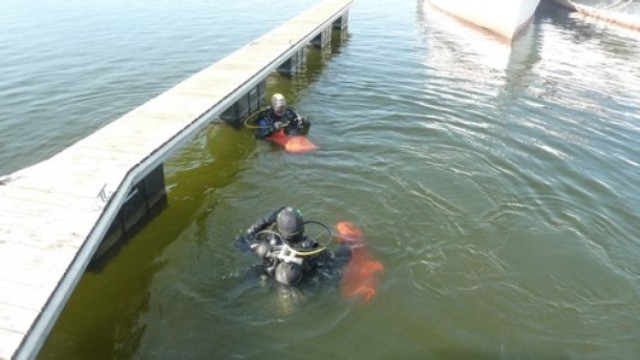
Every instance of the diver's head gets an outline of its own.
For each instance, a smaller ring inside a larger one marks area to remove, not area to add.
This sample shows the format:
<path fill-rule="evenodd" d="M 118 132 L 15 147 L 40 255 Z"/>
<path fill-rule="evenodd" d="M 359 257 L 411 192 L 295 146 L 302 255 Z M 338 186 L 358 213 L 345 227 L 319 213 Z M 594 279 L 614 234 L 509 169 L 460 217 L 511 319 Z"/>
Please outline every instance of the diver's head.
<path fill-rule="evenodd" d="M 284 115 L 285 110 L 286 106 L 286 101 L 285 97 L 281 94 L 277 93 L 272 96 L 271 101 L 271 105 L 274 112 L 277 116 L 281 116 Z"/>
<path fill-rule="evenodd" d="M 304 222 L 301 212 L 291 207 L 287 207 L 280 211 L 277 217 L 277 224 L 279 232 L 286 244 L 294 244 L 299 242 L 303 239 L 304 231 Z"/>

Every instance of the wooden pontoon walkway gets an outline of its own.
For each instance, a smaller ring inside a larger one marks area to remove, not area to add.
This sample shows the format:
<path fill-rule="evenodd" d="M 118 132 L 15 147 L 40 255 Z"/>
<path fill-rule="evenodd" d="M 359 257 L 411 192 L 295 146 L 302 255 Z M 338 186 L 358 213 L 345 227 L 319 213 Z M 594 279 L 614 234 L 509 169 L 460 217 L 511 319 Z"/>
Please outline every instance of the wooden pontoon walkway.
<path fill-rule="evenodd" d="M 216 63 L 194 75 L 49 159 L 0 179 L 0 358 L 34 358 L 38 352 L 132 186 L 159 165 L 181 145 L 192 137 L 270 73 L 335 21 L 345 15 L 353 0 L 325 0 Z"/>

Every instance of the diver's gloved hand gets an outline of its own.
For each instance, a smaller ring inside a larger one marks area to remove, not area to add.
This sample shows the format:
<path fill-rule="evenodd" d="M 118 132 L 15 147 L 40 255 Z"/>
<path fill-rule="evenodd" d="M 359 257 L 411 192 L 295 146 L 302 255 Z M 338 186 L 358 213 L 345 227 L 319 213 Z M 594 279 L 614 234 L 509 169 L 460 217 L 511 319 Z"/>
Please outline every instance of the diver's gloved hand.
<path fill-rule="evenodd" d="M 235 242 L 238 243 L 248 243 L 248 235 L 246 234 L 240 234 L 242 235 L 238 235 L 235 239 Z"/>
<path fill-rule="evenodd" d="M 250 227 L 243 236 L 248 240 L 250 238 L 254 237 L 261 229 L 264 226 L 263 219 L 262 220 Z"/>
<path fill-rule="evenodd" d="M 300 126 L 304 125 L 306 121 L 307 120 L 303 117 L 299 116 L 295 119 L 296 124 Z"/>
<path fill-rule="evenodd" d="M 234 241 L 234 246 L 241 250 L 241 251 L 246 252 L 251 251 L 250 244 L 250 242 L 248 238 L 245 234 L 240 234 L 242 235 L 237 236 Z"/>
<path fill-rule="evenodd" d="M 279 130 L 283 128 L 284 127 L 284 123 L 280 121 L 277 121 L 276 123 L 275 121 L 272 127 L 276 130 Z"/>

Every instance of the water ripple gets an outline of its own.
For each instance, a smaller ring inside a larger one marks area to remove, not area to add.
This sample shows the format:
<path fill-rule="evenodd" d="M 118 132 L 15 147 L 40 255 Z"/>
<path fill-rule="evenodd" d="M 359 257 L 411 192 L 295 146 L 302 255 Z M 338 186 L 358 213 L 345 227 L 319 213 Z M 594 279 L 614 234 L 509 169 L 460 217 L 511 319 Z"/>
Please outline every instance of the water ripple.
<path fill-rule="evenodd" d="M 327 55 L 314 54 L 303 73 L 292 78 L 269 76 L 268 92 L 280 91 L 314 123 L 308 137 L 320 148 L 304 155 L 287 153 L 266 142 L 256 142 L 251 131 L 212 124 L 164 165 L 170 206 L 130 243 L 106 272 L 84 280 L 75 301 L 110 314 L 101 321 L 89 321 L 83 306 L 67 308 L 50 351 L 73 359 L 75 345 L 104 341 L 105 357 L 290 357 L 303 353 L 337 358 L 354 357 L 354 348 L 364 357 L 505 358 L 631 358 L 637 353 L 640 264 L 638 168 L 640 163 L 640 74 L 636 60 L 640 52 L 637 37 L 595 25 L 560 10 L 542 7 L 530 28 L 510 48 L 488 34 L 469 29 L 424 7 L 424 2 L 366 1 L 353 3 L 347 37 Z M 43 1 L 0 2 L 0 65 L 5 75 L 0 83 L 0 174 L 43 159 L 234 50 L 312 4 L 314 0 L 293 2 L 241 1 L 222 5 L 206 0 L 185 2 Z M 301 208 L 306 218 L 332 225 L 339 221 L 352 221 L 362 228 L 373 255 L 385 265 L 380 291 L 369 303 L 359 304 L 340 297 L 337 284 L 315 284 L 301 292 L 286 292 L 246 275 L 255 259 L 234 249 L 231 238 L 282 204 Z M 109 293 L 115 284 L 124 288 L 117 294 Z M 86 342 L 87 336 L 98 333 L 106 335 Z"/>

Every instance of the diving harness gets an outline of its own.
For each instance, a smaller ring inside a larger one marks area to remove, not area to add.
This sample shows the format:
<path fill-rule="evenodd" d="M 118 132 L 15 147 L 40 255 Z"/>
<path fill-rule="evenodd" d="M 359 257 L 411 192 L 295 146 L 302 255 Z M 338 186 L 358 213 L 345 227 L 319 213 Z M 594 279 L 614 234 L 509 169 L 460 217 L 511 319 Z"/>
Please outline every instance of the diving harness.
<path fill-rule="evenodd" d="M 295 248 L 285 242 L 279 233 L 271 229 L 266 229 L 259 232 L 256 235 L 257 242 L 251 245 L 251 249 L 259 256 L 266 260 L 272 260 L 273 267 L 281 262 L 298 264 L 302 266 L 306 258 L 312 257 L 318 255 L 327 250 L 327 247 L 334 237 L 331 231 L 326 225 L 316 221 L 305 221 L 304 225 L 314 224 L 319 225 L 329 238 L 323 245 L 314 238 L 316 237 L 308 236 L 301 242 L 304 248 Z M 260 240 L 261 236 L 264 239 Z M 318 237 L 322 235 L 321 232 Z"/>

